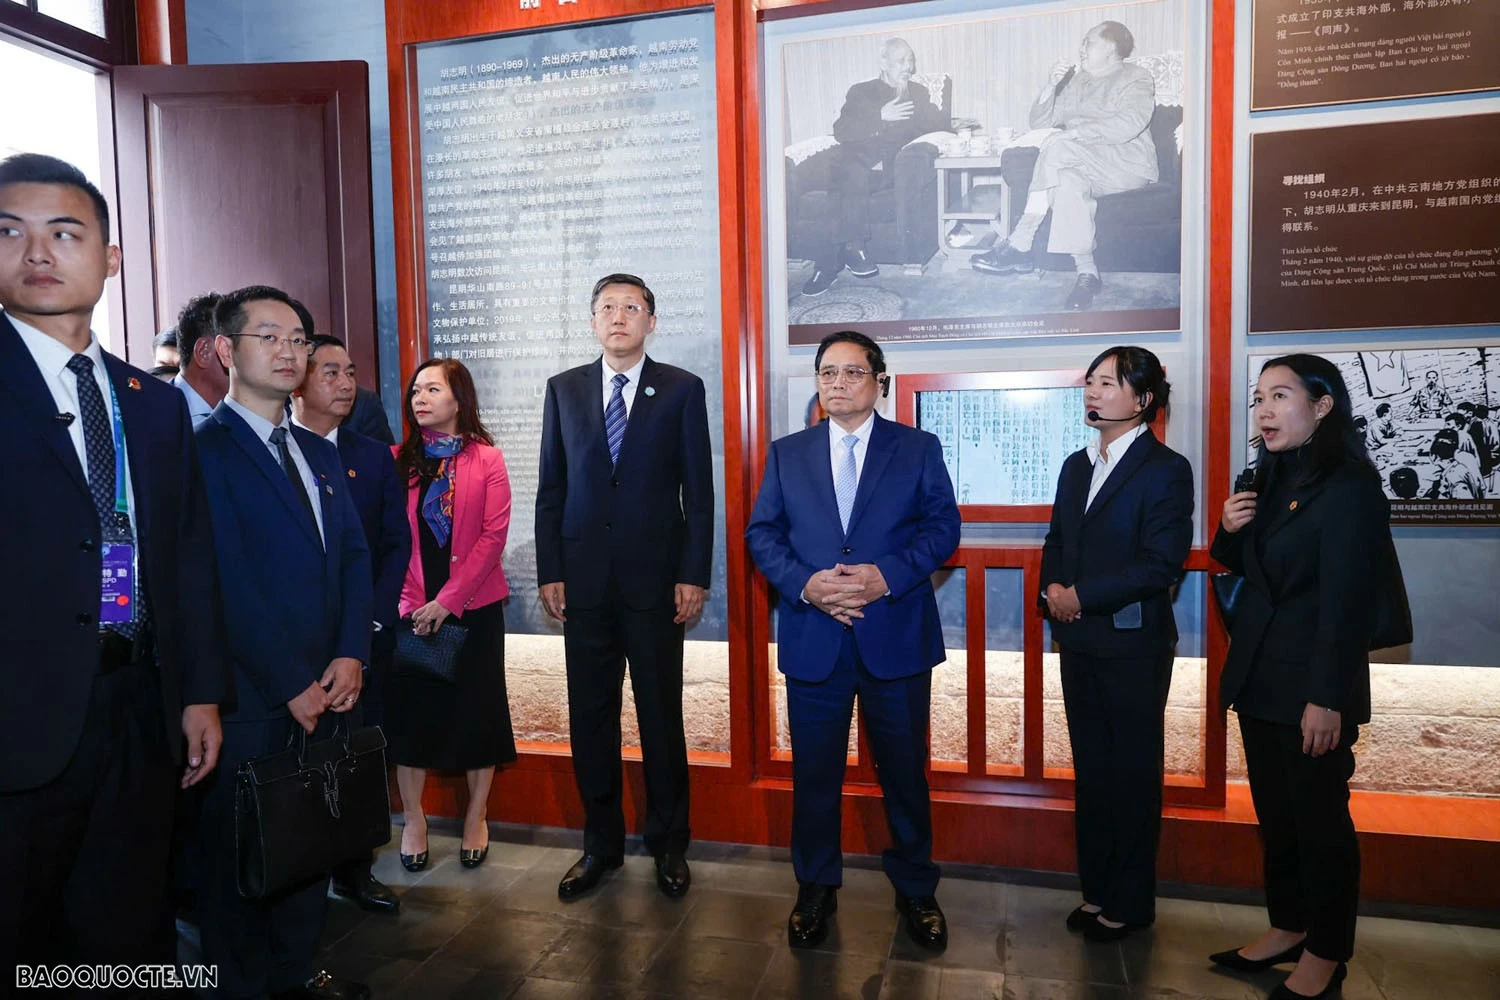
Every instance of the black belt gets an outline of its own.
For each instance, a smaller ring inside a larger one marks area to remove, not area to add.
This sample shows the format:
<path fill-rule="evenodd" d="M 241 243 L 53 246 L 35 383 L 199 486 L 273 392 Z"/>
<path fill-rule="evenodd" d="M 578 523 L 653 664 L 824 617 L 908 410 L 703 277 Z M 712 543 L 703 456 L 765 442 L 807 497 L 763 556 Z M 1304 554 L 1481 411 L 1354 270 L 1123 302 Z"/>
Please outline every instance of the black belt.
<path fill-rule="evenodd" d="M 128 638 L 117 632 L 107 629 L 101 629 L 99 633 L 99 675 L 109 675 L 122 668 L 139 662 L 145 658 L 145 653 L 150 644 L 149 639 L 138 634 L 135 639 Z"/>

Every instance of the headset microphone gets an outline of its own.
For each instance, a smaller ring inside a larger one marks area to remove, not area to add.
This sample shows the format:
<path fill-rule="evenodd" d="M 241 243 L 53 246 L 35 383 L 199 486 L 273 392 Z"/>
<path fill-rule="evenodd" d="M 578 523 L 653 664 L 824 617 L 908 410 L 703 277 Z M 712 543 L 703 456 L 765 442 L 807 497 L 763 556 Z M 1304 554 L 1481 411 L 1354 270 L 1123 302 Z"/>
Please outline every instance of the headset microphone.
<path fill-rule="evenodd" d="M 1136 419 L 1136 415 L 1122 418 L 1111 418 L 1102 416 L 1097 410 L 1091 410 L 1087 412 L 1087 417 L 1090 422 L 1126 422 Z"/>

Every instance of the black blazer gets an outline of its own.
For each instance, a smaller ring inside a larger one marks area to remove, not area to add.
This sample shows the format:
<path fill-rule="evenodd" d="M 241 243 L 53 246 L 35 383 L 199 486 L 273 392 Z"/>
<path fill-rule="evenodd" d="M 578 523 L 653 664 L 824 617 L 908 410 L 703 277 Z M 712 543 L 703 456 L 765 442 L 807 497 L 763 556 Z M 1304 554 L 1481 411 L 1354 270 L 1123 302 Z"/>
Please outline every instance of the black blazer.
<path fill-rule="evenodd" d="M 535 522 L 538 583 L 565 582 L 568 606 L 590 607 L 602 604 L 611 572 L 621 586 L 627 607 L 646 609 L 672 606 L 677 582 L 709 587 L 714 524 L 713 469 L 703 381 L 691 372 L 645 359 L 615 468 L 611 466 L 604 425 L 601 360 L 555 375 L 546 384 Z"/>
<path fill-rule="evenodd" d="M 391 448 L 344 425 L 339 429 L 337 447 L 346 474 L 348 489 L 362 524 L 371 559 L 374 582 L 374 620 L 387 628 L 397 620 L 401 591 L 411 554 L 412 538 L 407 519 L 406 494 L 398 474 Z"/>
<path fill-rule="evenodd" d="M 1041 603 L 1045 612 L 1045 589 L 1053 583 L 1075 587 L 1084 616 L 1075 623 L 1052 622 L 1053 637 L 1066 649 L 1101 657 L 1154 655 L 1174 645 L 1177 636 L 1170 589 L 1181 580 L 1193 537 L 1194 484 L 1191 466 L 1185 458 L 1158 441 L 1149 428 L 1134 441 L 1104 483 L 1094 502 L 1085 512 L 1093 471 L 1086 449 L 1074 453 L 1065 462 L 1059 478 L 1050 527 L 1043 546 Z"/>
<path fill-rule="evenodd" d="M 1390 510 L 1377 473 L 1365 463 L 1347 462 L 1317 484 L 1288 492 L 1276 510 L 1259 508 L 1253 521 L 1235 534 L 1218 529 L 1210 552 L 1221 564 L 1245 577 L 1220 686 L 1221 704 L 1255 718 L 1297 726 L 1307 703 L 1340 711 L 1346 723 L 1366 723 L 1371 718 L 1368 647 L 1375 628 L 1378 597 L 1386 581 Z"/>
<path fill-rule="evenodd" d="M 55 778 L 69 762 L 79 741 L 99 663 L 100 523 L 77 454 L 43 376 L 13 326 L 0 314 L 0 467 L 5 470 L 5 488 L 0 490 L 0 522 L 8 527 L 0 553 L 0 756 L 0 793 L 35 788 Z M 179 764 L 182 752 L 182 706 L 227 701 L 231 690 L 208 505 L 185 401 L 177 389 L 105 353 L 105 365 L 120 405 L 129 460 L 144 598 L 156 626 L 157 657 L 166 740 Z"/>

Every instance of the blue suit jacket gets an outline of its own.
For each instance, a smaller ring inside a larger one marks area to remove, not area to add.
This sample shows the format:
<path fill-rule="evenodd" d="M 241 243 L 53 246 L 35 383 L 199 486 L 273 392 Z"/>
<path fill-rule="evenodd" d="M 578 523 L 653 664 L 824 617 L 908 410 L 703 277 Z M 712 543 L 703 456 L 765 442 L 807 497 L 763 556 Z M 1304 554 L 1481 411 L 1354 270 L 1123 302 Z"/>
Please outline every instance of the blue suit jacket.
<path fill-rule="evenodd" d="M 875 416 L 847 533 L 841 527 L 834 490 L 829 441 L 830 420 L 776 441 L 771 446 L 761 487 L 746 533 L 750 551 L 761 571 L 781 595 L 778 629 L 778 668 L 790 677 L 816 683 L 831 674 L 843 640 L 844 625 L 801 599 L 802 590 L 813 573 L 840 564 L 875 563 L 886 580 L 890 594 L 866 606 L 852 631 L 864 665 L 876 678 L 893 679 L 920 673 L 945 660 L 945 653 L 936 601 L 929 577 L 956 551 L 960 534 L 960 516 L 937 436 Z"/>
<path fill-rule="evenodd" d="M 1163 444 L 1147 429 L 1128 449 L 1085 512 L 1093 471 L 1086 449 L 1077 451 L 1064 462 L 1054 502 L 1050 527 L 1044 543 L 1041 576 L 1042 592 L 1052 583 L 1075 587 L 1084 617 L 1074 623 L 1052 622 L 1053 637 L 1065 648 L 1100 657 L 1154 655 L 1177 641 L 1170 588 L 1180 581 L 1191 548 L 1194 487 L 1191 466 L 1185 458 Z"/>
<path fill-rule="evenodd" d="M 372 615 L 372 588 L 369 552 L 336 450 L 330 443 L 300 428 L 291 429 L 320 486 L 315 501 L 321 503 L 327 551 L 281 468 L 266 445 L 228 405 L 222 402 L 196 433 L 213 520 L 214 537 L 223 577 L 224 612 L 234 671 L 236 705 L 228 721 L 257 721 L 286 716 L 285 704 L 319 680 L 333 658 L 351 657 L 368 663 Z"/>
<path fill-rule="evenodd" d="M 406 498 L 390 447 L 345 426 L 339 429 L 337 447 L 345 473 L 345 481 L 363 527 L 372 565 L 374 583 L 373 594 L 374 620 L 387 628 L 397 620 L 400 595 L 411 552 L 412 540 L 406 514 Z"/>
<path fill-rule="evenodd" d="M 616 465 L 612 469 L 604 427 L 601 360 L 556 375 L 548 380 L 544 409 L 535 523 L 538 583 L 565 582 L 568 606 L 591 607 L 602 603 L 611 572 L 621 586 L 627 606 L 637 609 L 672 607 L 677 582 L 709 588 L 714 521 L 713 470 L 703 381 L 690 372 L 645 359 Z"/>
<path fill-rule="evenodd" d="M 0 793 L 35 788 L 55 778 L 70 761 L 80 738 L 99 661 L 100 524 L 80 461 L 41 372 L 10 322 L 0 314 L 0 467 L 5 470 L 5 488 L 0 490 L 0 521 L 8 529 L 0 553 L 0 742 Z M 183 742 L 180 718 L 183 705 L 221 703 L 231 692 L 208 508 L 184 399 L 176 389 L 105 353 L 105 365 L 120 405 L 134 498 L 135 525 L 145 601 L 156 624 L 157 658 L 167 743 L 180 763 Z"/>

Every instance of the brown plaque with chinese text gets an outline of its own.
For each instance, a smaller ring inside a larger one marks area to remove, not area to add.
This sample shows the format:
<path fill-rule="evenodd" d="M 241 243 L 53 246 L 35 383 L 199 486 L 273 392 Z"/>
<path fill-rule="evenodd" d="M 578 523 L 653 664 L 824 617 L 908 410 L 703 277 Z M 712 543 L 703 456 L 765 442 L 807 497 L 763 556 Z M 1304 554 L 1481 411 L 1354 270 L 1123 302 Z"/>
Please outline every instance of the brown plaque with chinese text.
<path fill-rule="evenodd" d="M 1253 6 L 1251 111 L 1468 92 L 1500 88 L 1500 4 L 1493 0 L 1380 0 L 1356 4 L 1345 0 L 1255 0 Z"/>
<path fill-rule="evenodd" d="M 1266 133 L 1252 135 L 1248 333 L 1500 324 L 1500 113 Z"/>

